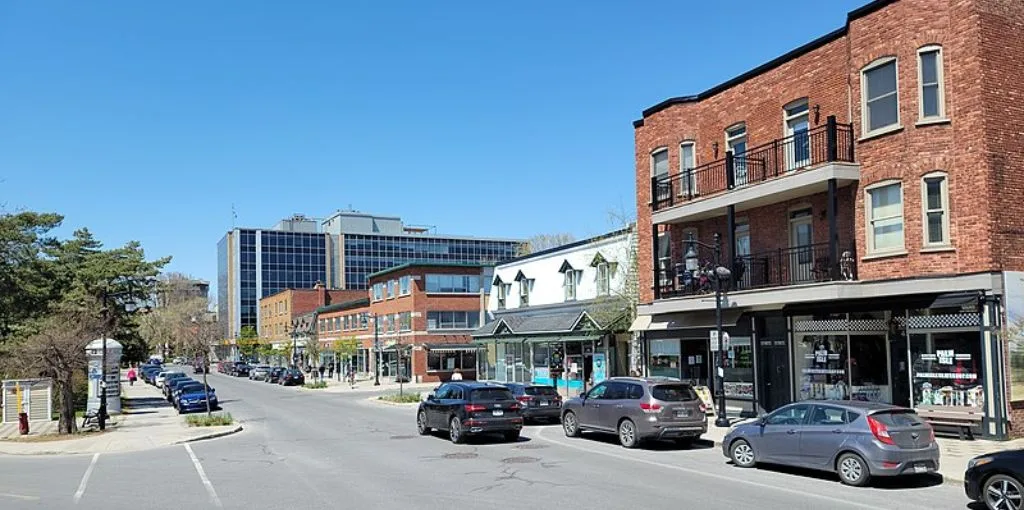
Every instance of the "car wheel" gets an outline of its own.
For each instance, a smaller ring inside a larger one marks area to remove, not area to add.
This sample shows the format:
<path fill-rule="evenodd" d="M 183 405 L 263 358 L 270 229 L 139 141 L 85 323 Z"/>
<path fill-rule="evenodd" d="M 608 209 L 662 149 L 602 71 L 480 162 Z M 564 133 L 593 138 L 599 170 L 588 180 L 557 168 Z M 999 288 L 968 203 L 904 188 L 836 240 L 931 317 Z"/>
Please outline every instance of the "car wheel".
<path fill-rule="evenodd" d="M 427 435 L 431 433 L 431 428 L 427 426 L 427 419 L 425 411 L 420 411 L 417 416 L 417 430 L 420 435 Z"/>
<path fill-rule="evenodd" d="M 520 431 L 508 431 L 503 434 L 505 441 L 510 442 L 517 442 L 520 437 Z"/>
<path fill-rule="evenodd" d="M 562 418 L 562 423 L 564 432 L 567 437 L 578 437 L 580 434 L 579 424 L 575 413 L 571 411 L 567 411 Z"/>
<path fill-rule="evenodd" d="M 841 481 L 845 484 L 852 486 L 861 487 L 866 485 L 870 478 L 869 470 L 865 461 L 858 454 L 848 453 L 841 456 L 837 462 L 837 473 Z"/>
<path fill-rule="evenodd" d="M 637 432 L 635 424 L 631 419 L 624 419 L 619 423 L 618 432 L 619 440 L 621 445 L 626 448 L 634 448 L 638 446 L 640 441 Z"/>
<path fill-rule="evenodd" d="M 745 440 L 740 439 L 734 442 L 730 449 L 730 456 L 734 464 L 743 468 L 748 468 L 752 467 L 756 464 L 754 451 L 751 445 Z"/>
<path fill-rule="evenodd" d="M 464 442 L 464 436 L 461 423 L 457 417 L 452 417 L 449 424 L 449 434 L 451 442 L 455 444 L 459 444 Z"/>
<path fill-rule="evenodd" d="M 1023 508 L 1024 486 L 1021 481 L 1006 475 L 998 474 L 987 479 L 983 485 L 982 492 L 985 502 L 988 508 L 994 510 L 1019 510 Z"/>

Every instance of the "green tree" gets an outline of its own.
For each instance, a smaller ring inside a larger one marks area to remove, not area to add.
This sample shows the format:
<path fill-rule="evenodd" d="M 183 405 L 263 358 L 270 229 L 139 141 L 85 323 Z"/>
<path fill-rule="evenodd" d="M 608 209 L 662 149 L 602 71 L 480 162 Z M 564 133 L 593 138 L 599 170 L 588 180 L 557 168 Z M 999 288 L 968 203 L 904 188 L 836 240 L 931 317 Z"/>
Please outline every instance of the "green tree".
<path fill-rule="evenodd" d="M 238 341 L 238 349 L 242 356 L 249 358 L 255 357 L 257 355 L 259 346 L 259 338 L 256 329 L 251 326 L 246 326 L 241 329 Z"/>
<path fill-rule="evenodd" d="M 49 233 L 61 224 L 64 217 L 50 213 L 21 212 L 16 214 L 0 214 L 0 344 L 17 332 L 20 326 L 45 315 L 51 303 L 59 297 L 59 288 L 54 283 L 54 265 L 45 255 L 59 246 L 59 241 Z"/>

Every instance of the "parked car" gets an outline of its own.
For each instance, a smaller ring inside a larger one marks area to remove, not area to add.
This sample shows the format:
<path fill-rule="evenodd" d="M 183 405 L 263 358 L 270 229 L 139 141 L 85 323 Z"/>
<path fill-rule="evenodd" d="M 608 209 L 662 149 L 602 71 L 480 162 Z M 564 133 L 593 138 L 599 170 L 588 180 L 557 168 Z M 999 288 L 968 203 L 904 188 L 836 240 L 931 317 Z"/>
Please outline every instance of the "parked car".
<path fill-rule="evenodd" d="M 470 435 L 493 433 L 501 433 L 507 441 L 518 441 L 523 424 L 522 407 L 507 387 L 470 381 L 464 382 L 449 382 L 442 385 L 424 401 L 419 404 L 417 414 L 417 430 L 422 435 L 426 435 L 435 430 L 446 430 L 452 443 L 461 443 Z"/>
<path fill-rule="evenodd" d="M 272 367 L 264 381 L 270 383 L 278 383 L 281 377 L 286 369 L 283 367 Z"/>
<path fill-rule="evenodd" d="M 1024 506 L 1024 456 L 1024 449 L 997 452 L 976 457 L 969 461 L 964 478 L 964 486 L 967 497 L 974 501 L 983 501 L 989 510 L 1021 510 Z"/>
<path fill-rule="evenodd" d="M 175 391 L 181 386 L 185 384 L 194 383 L 198 382 L 191 378 L 185 377 L 187 378 L 180 378 L 172 380 L 170 383 L 164 386 L 164 394 L 168 402 L 173 402 L 173 396 Z"/>
<path fill-rule="evenodd" d="M 226 361 L 218 364 L 218 369 L 220 373 L 231 374 L 235 362 L 230 361 Z"/>
<path fill-rule="evenodd" d="M 251 368 L 249 372 L 248 376 L 250 380 L 263 380 L 267 375 L 270 371 L 271 367 L 267 365 L 260 365 Z"/>
<path fill-rule="evenodd" d="M 290 368 L 282 372 L 282 373 L 279 377 L 279 384 L 284 386 L 297 385 L 304 385 L 304 376 L 301 370 Z"/>
<path fill-rule="evenodd" d="M 561 420 L 566 437 L 576 437 L 587 431 L 617 434 L 620 444 L 627 448 L 635 448 L 645 441 L 671 439 L 687 447 L 707 431 L 706 408 L 691 385 L 673 378 L 661 377 L 640 378 L 630 377 L 615 377 L 600 383 L 582 395 L 565 401 L 562 407 Z"/>
<path fill-rule="evenodd" d="M 208 366 L 207 366 L 200 362 L 198 362 L 193 364 L 193 370 L 195 374 L 209 373 L 209 371 Z"/>
<path fill-rule="evenodd" d="M 191 389 L 197 386 L 201 388 L 204 384 L 200 381 L 187 381 L 176 385 L 171 392 L 169 400 L 174 407 L 177 408 L 180 395 L 188 389 Z"/>
<path fill-rule="evenodd" d="M 162 382 L 158 387 L 162 388 L 166 388 L 169 384 L 178 379 L 190 379 L 185 373 L 181 372 L 171 372 L 173 373 L 168 373 L 164 376 L 164 380 Z"/>
<path fill-rule="evenodd" d="M 727 433 L 722 443 L 723 453 L 739 467 L 752 467 L 759 463 L 781 464 L 835 472 L 843 483 L 854 486 L 864 486 L 874 476 L 894 476 L 937 472 L 939 465 L 939 451 L 932 428 L 911 409 L 877 403 L 854 401 L 819 401 L 790 404 L 756 420 L 737 425 Z"/>
<path fill-rule="evenodd" d="M 543 420 L 558 421 L 561 416 L 562 397 L 553 386 L 520 383 L 504 383 L 503 385 L 508 387 L 522 407 L 521 414 L 525 423 L 534 420 Z"/>
<path fill-rule="evenodd" d="M 177 371 L 169 371 L 165 370 L 158 373 L 154 381 L 155 387 L 162 388 L 164 382 L 167 377 L 173 374 L 179 374 L 184 375 L 183 372 Z"/>
<path fill-rule="evenodd" d="M 188 412 L 188 410 L 206 410 L 205 392 L 208 391 L 210 396 L 210 404 L 211 410 L 219 408 L 215 390 L 209 386 L 205 386 L 201 383 L 190 383 L 179 387 L 174 398 L 173 406 L 181 413 Z"/>
<path fill-rule="evenodd" d="M 238 362 L 233 365 L 231 369 L 230 375 L 237 377 L 248 376 L 250 371 L 250 366 L 243 362 Z"/>
<path fill-rule="evenodd" d="M 149 365 L 143 369 L 141 374 L 143 381 L 154 386 L 156 377 L 159 373 L 163 371 L 163 368 L 159 366 Z"/>

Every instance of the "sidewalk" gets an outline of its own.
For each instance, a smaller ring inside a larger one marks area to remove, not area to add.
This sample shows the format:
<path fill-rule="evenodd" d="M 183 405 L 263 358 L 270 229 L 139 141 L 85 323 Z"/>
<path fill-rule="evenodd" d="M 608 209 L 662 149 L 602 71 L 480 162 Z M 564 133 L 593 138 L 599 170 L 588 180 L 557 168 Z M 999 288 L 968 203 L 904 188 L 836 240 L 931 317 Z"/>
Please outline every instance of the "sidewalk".
<path fill-rule="evenodd" d="M 973 457 L 1003 450 L 1024 448 L 1024 439 L 1003 442 L 983 440 L 976 440 L 970 441 L 939 437 L 936 439 L 940 448 L 940 473 L 946 482 L 962 482 L 968 461 Z M 716 447 L 720 446 L 721 442 L 728 430 L 714 426 L 713 418 L 709 417 L 708 432 L 701 437 L 708 441 L 713 441 Z M 741 420 L 734 420 L 733 424 L 739 423 Z"/>
<path fill-rule="evenodd" d="M 138 381 L 133 387 L 124 382 L 122 388 L 124 407 L 122 415 L 112 415 L 104 433 L 94 433 L 71 439 L 46 441 L 42 440 L 28 441 L 0 440 L 0 454 L 19 455 L 86 454 L 123 452 L 144 450 L 215 437 L 240 431 L 242 427 L 238 424 L 215 427 L 188 427 L 181 416 L 167 403 L 160 389 Z"/>
<path fill-rule="evenodd" d="M 336 379 L 328 379 L 325 375 L 324 380 L 328 383 L 328 387 L 324 389 L 310 391 L 333 393 L 358 393 L 379 392 L 390 393 L 399 391 L 400 385 L 387 378 L 381 378 L 379 387 L 374 385 L 374 379 L 365 379 L 361 380 L 357 379 L 355 385 L 349 385 L 347 381 L 339 381 Z M 411 392 L 430 392 L 442 383 L 433 382 L 435 383 L 405 383 L 402 387 L 404 391 Z M 314 381 L 311 377 L 307 377 L 306 382 L 310 383 Z"/>

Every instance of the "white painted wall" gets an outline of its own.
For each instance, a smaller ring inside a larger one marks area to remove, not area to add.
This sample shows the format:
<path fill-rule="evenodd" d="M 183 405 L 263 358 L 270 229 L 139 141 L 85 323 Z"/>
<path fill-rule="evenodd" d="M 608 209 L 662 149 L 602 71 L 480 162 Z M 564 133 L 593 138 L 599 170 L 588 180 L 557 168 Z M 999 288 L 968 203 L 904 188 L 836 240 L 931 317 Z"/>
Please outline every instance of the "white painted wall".
<path fill-rule="evenodd" d="M 566 259 L 574 269 L 582 272 L 577 281 L 576 301 L 582 301 L 598 297 L 597 268 L 590 265 L 596 254 L 600 252 L 607 261 L 618 263 L 611 275 L 610 287 L 612 296 L 621 295 L 629 262 L 631 234 L 623 234 L 598 241 L 518 261 L 512 261 L 495 267 L 494 276 L 499 278 L 506 284 L 510 284 L 505 310 L 520 308 L 520 286 L 514 279 L 520 270 L 525 276 L 533 280 L 529 298 L 529 307 L 565 302 L 564 275 L 559 270 Z M 497 287 L 492 286 L 488 302 L 488 311 L 498 311 Z"/>

